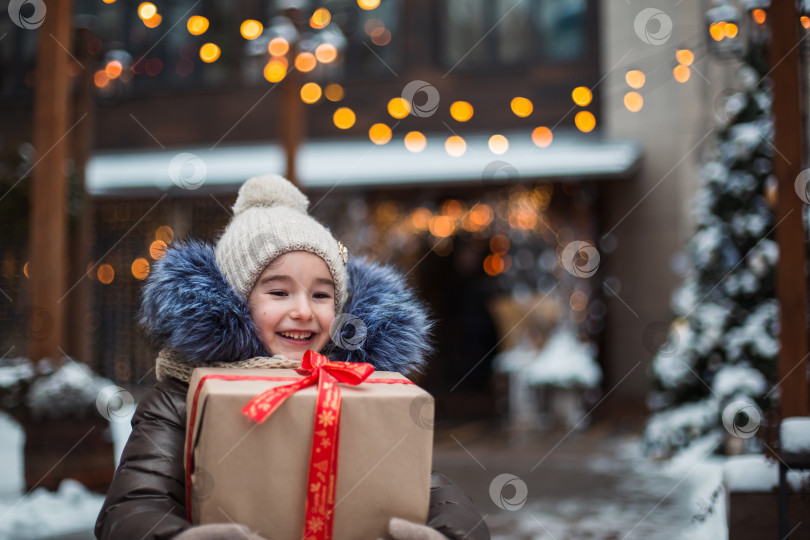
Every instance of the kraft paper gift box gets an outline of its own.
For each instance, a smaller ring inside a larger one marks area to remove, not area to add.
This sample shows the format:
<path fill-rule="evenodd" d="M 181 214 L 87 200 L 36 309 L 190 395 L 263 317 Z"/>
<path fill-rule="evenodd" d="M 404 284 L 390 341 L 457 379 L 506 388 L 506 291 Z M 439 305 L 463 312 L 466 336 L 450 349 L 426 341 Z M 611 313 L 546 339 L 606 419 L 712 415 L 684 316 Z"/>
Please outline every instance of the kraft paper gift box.
<path fill-rule="evenodd" d="M 193 524 L 234 523 L 244 524 L 274 540 L 310 538 L 313 527 L 305 531 L 305 513 L 318 388 L 315 384 L 292 393 L 262 424 L 242 414 L 242 409 L 254 398 L 270 388 L 288 385 L 302 378 L 294 369 L 224 369 L 202 368 L 194 370 L 187 399 L 188 419 L 186 455 L 187 481 L 191 479 L 190 500 L 187 504 Z M 386 528 L 390 517 L 399 517 L 418 523 L 425 523 L 428 513 L 433 435 L 432 424 L 434 401 L 429 394 L 415 385 L 363 382 L 358 386 L 339 384 L 342 400 L 339 425 L 333 539 L 374 539 L 386 536 Z M 368 379 L 407 379 L 396 372 L 373 372 Z M 321 539 L 331 537 L 321 532 Z"/>

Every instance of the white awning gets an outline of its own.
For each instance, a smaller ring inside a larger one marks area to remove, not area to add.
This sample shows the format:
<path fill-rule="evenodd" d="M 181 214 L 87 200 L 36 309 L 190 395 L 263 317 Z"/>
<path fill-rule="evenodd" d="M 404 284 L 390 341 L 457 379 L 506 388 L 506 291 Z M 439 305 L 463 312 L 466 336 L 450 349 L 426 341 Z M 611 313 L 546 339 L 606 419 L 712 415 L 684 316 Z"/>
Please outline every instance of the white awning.
<path fill-rule="evenodd" d="M 640 146 L 632 141 L 611 141 L 578 134 L 556 134 L 552 143 L 546 148 L 535 147 L 528 132 L 506 132 L 510 149 L 498 156 L 488 148 L 489 135 L 466 136 L 467 149 L 461 157 L 451 157 L 444 148 L 446 134 L 436 135 L 427 134 L 427 146 L 419 154 L 406 150 L 401 137 L 379 147 L 367 140 L 310 140 L 300 147 L 297 160 L 299 183 L 305 188 L 361 187 L 368 188 L 453 184 L 493 179 L 520 179 L 524 181 L 627 178 L 640 166 L 642 154 Z M 87 190 L 94 195 L 118 195 L 187 189 L 191 195 L 198 188 L 204 191 L 233 190 L 250 176 L 271 173 L 285 174 L 284 150 L 276 143 L 233 146 L 219 146 L 213 149 L 203 147 L 146 151 L 126 151 L 96 152 L 87 166 Z"/>

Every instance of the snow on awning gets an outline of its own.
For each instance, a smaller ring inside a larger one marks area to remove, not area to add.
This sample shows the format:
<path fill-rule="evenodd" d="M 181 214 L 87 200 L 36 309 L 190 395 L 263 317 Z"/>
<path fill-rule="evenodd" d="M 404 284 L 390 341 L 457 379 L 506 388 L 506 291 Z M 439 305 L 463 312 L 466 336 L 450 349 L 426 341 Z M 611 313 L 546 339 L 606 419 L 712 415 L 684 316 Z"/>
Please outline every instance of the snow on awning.
<path fill-rule="evenodd" d="M 381 147 L 367 140 L 311 140 L 301 145 L 297 160 L 299 181 L 304 188 L 319 189 L 338 187 L 378 188 L 480 182 L 482 178 L 504 178 L 530 180 L 602 179 L 625 178 L 634 173 L 640 165 L 641 147 L 633 141 L 611 141 L 574 134 L 557 134 L 549 147 L 541 148 L 534 145 L 528 133 L 504 133 L 509 141 L 509 150 L 498 156 L 489 150 L 487 135 L 467 136 L 467 151 L 460 157 L 449 156 L 444 147 L 445 135 L 427 135 L 427 146 L 419 153 L 410 153 L 399 138 Z M 283 149 L 279 144 L 256 144 L 250 145 L 172 149 L 156 151 L 129 151 L 97 152 L 87 166 L 87 190 L 94 195 L 117 195 L 178 190 L 185 181 L 185 188 L 201 188 L 205 191 L 233 190 L 250 176 L 271 173 L 284 174 L 286 168 Z"/>

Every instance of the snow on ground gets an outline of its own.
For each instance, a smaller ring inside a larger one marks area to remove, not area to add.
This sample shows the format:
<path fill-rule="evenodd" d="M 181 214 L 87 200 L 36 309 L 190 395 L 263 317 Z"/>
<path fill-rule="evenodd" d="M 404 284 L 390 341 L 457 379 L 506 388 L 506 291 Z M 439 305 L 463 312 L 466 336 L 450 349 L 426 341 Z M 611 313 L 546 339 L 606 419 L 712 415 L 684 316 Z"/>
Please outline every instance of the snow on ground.
<path fill-rule="evenodd" d="M 7 414 L 0 412 L 0 538 L 4 540 L 27 540 L 68 537 L 75 538 L 92 538 L 92 530 L 105 496 L 90 492 L 78 482 L 68 479 L 62 481 L 57 491 L 52 492 L 40 487 L 24 494 L 23 452 L 24 434 L 19 425 Z M 131 430 L 129 419 L 111 423 L 110 427 L 116 454 L 116 465 Z"/>
<path fill-rule="evenodd" d="M 798 453 L 805 452 L 810 452 L 810 418 L 806 417 L 791 417 L 783 420 L 780 426 L 780 437 L 781 449 L 786 452 Z"/>

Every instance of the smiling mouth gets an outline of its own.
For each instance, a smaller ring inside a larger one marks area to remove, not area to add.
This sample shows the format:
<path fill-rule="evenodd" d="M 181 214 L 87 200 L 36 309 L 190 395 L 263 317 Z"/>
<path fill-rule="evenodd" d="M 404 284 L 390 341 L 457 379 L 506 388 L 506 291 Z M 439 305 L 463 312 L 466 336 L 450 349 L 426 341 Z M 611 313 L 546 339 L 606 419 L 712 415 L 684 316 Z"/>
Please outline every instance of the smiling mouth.
<path fill-rule="evenodd" d="M 306 342 L 312 339 L 315 334 L 311 332 L 299 332 L 286 331 L 282 332 L 278 332 L 278 335 L 288 340 L 300 342 Z"/>

